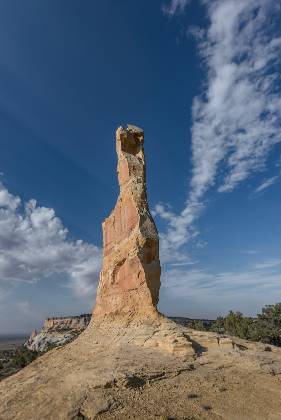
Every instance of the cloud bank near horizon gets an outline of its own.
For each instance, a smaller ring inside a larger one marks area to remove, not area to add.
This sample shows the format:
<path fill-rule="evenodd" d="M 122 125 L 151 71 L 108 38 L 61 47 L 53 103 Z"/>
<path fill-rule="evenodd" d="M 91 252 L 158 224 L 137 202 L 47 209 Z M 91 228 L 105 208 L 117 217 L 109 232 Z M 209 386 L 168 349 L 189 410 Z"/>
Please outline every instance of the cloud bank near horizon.
<path fill-rule="evenodd" d="M 0 181 L 0 269 L 1 289 L 4 295 L 6 289 L 20 282 L 36 282 L 43 278 L 47 278 L 54 275 L 64 275 L 68 280 L 68 284 L 77 296 L 93 298 L 98 280 L 101 258 L 101 250 L 96 246 L 80 240 L 72 241 L 69 237 L 68 230 L 63 226 L 62 222 L 56 215 L 54 209 L 38 206 L 34 198 L 23 204 L 20 198 L 10 193 Z"/>
<path fill-rule="evenodd" d="M 160 204 L 155 207 L 154 214 L 162 218 L 167 223 L 167 230 L 161 233 L 161 255 L 164 262 L 186 258 L 180 251 L 182 246 L 198 236 L 198 232 L 193 225 L 205 207 L 205 195 L 213 187 L 220 193 L 230 192 L 256 173 L 265 170 L 268 155 L 281 140 L 281 98 L 276 86 L 279 80 L 281 40 L 280 21 L 281 2 L 272 0 L 213 0 L 201 0 L 202 5 L 206 8 L 209 24 L 206 30 L 194 27 L 189 33 L 194 34 L 198 44 L 199 55 L 206 70 L 206 78 L 201 95 L 194 98 L 192 110 L 192 170 L 189 193 L 184 209 L 177 215 L 167 206 Z M 163 11 L 170 16 L 183 12 L 190 2 L 186 0 L 172 0 L 169 4 L 165 4 Z M 277 174 L 257 188 L 256 192 L 263 191 L 279 179 Z"/>
<path fill-rule="evenodd" d="M 217 317 L 219 307 L 220 315 L 225 315 L 231 310 L 241 310 L 244 314 L 253 316 L 258 313 L 265 304 L 265 295 L 268 303 L 276 303 L 280 301 L 281 293 L 276 293 L 280 289 L 281 273 L 280 275 L 281 259 L 279 258 L 263 259 L 260 263 L 251 264 L 243 270 L 239 271 L 212 272 L 209 270 L 192 267 L 172 267 L 164 271 L 162 279 L 161 304 L 163 308 L 168 307 L 171 315 L 179 316 L 183 314 L 182 308 L 179 312 L 177 308 L 181 308 L 181 301 L 186 302 L 186 309 L 192 307 L 192 316 L 200 318 L 205 317 Z M 175 308 L 174 312 L 169 308 Z"/>

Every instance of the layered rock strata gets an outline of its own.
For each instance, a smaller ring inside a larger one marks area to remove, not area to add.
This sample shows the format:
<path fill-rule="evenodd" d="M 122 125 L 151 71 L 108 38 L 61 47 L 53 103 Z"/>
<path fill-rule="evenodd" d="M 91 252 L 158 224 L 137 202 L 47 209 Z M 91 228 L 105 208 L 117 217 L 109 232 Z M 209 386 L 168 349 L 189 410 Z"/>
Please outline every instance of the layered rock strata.
<path fill-rule="evenodd" d="M 56 332 L 60 331 L 77 330 L 84 330 L 88 325 L 91 319 L 91 314 L 80 314 L 82 315 L 73 316 L 59 317 L 55 317 L 47 318 L 44 323 L 43 328 L 44 331 L 49 331 L 49 332 L 53 331 Z"/>
<path fill-rule="evenodd" d="M 182 356 L 188 356 L 193 354 L 193 347 L 185 334 L 183 328 L 162 316 L 156 309 L 159 297 L 160 281 L 159 239 L 157 230 L 148 206 L 146 187 L 146 168 L 144 152 L 144 131 L 136 126 L 128 125 L 127 129 L 119 127 L 116 133 L 116 147 L 118 159 L 117 169 L 120 192 L 115 208 L 103 224 L 103 263 L 93 316 L 93 324 L 96 331 L 104 329 L 103 341 L 108 336 L 114 339 L 142 346 L 158 348 Z"/>
<path fill-rule="evenodd" d="M 77 337 L 83 332 L 90 322 L 91 318 L 91 314 L 82 314 L 84 315 L 75 316 L 48 318 L 45 321 L 43 327 L 40 332 L 34 331 L 31 334 L 30 338 L 26 341 L 24 345 L 31 350 L 38 351 L 40 352 L 45 351 L 51 347 L 63 345 L 73 340 Z"/>
<path fill-rule="evenodd" d="M 100 275 L 100 280 L 94 312 L 95 322 L 102 322 L 106 318 L 123 318 L 128 319 L 144 317 L 150 317 L 155 315 L 155 307 L 158 303 L 160 283 L 160 270 L 158 236 L 156 227 L 149 211 L 146 192 L 145 167 L 145 160 L 143 147 L 144 135 L 142 130 L 130 125 L 127 130 L 119 127 L 116 134 L 116 144 L 118 159 L 118 177 L 120 188 L 120 193 L 115 208 L 109 217 L 103 222 L 103 241 L 104 245 L 103 260 L 103 268 Z"/>

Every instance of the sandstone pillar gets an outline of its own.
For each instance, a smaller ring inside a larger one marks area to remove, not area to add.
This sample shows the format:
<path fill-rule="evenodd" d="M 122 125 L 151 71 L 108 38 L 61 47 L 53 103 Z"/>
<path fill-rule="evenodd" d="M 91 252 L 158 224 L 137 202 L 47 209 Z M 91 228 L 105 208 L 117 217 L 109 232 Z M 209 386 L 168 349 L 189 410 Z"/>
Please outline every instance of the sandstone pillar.
<path fill-rule="evenodd" d="M 128 125 L 127 129 L 119 127 L 116 133 L 116 146 L 118 158 L 118 177 L 120 188 L 120 193 L 115 208 L 103 224 L 103 263 L 92 320 L 90 328 L 85 331 L 85 336 L 93 332 L 92 339 L 104 344 L 133 345 L 147 347 L 170 353 L 182 357 L 190 357 L 195 353 L 185 329 L 166 318 L 158 312 L 156 307 L 159 297 L 160 279 L 159 242 L 157 230 L 149 210 L 146 191 L 146 172 L 144 152 L 144 131 L 136 126 Z"/>
<path fill-rule="evenodd" d="M 94 312 L 95 320 L 107 317 L 130 318 L 155 316 L 159 296 L 160 280 L 159 241 L 156 227 L 149 210 L 146 191 L 146 172 L 144 150 L 144 135 L 143 130 L 129 124 L 128 129 L 118 128 L 116 134 L 116 146 L 118 158 L 118 177 L 120 188 L 120 193 L 115 208 L 103 224 L 103 264 Z"/>

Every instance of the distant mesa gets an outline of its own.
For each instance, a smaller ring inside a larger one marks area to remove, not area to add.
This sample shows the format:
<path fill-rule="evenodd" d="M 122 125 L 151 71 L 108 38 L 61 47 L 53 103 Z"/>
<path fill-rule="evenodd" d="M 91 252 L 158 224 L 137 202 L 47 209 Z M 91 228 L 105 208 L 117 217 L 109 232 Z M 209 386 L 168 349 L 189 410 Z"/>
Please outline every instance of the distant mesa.
<path fill-rule="evenodd" d="M 91 318 L 91 314 L 83 314 L 78 316 L 58 317 L 48 318 L 46 319 L 42 328 L 40 332 L 35 331 L 37 330 L 32 331 L 30 338 L 25 342 L 25 346 L 31 350 L 41 352 L 45 351 L 51 347 L 60 346 L 72 341 L 80 335 L 85 329 L 89 325 Z"/>

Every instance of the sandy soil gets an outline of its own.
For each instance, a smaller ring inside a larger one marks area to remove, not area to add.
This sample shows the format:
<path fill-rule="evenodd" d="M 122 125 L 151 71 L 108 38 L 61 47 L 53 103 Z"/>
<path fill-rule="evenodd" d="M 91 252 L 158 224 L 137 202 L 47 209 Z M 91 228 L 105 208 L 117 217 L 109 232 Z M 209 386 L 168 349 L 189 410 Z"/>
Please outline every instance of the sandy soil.
<path fill-rule="evenodd" d="M 120 345 L 107 342 L 103 345 L 86 330 L 77 340 L 62 348 L 49 352 L 18 373 L 0 383 L 0 419 L 6 420 L 13 419 L 63 419 L 209 419 L 245 420 L 281 419 L 281 350 L 273 347 L 267 352 L 265 346 L 234 339 L 222 339 L 219 346 L 214 334 L 189 331 L 197 352 L 195 357 L 184 360 L 150 349 L 127 345 Z"/>

